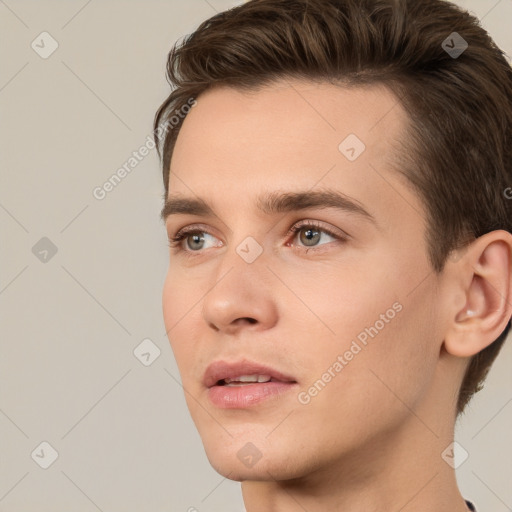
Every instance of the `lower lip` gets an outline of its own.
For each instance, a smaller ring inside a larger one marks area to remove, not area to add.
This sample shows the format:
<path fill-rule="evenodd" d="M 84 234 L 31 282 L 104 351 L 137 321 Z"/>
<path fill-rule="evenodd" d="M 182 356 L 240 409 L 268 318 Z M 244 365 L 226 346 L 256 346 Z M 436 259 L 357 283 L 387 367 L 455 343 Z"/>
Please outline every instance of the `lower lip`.
<path fill-rule="evenodd" d="M 208 389 L 208 394 L 209 398 L 213 404 L 220 408 L 247 408 L 255 405 L 272 398 L 276 398 L 284 393 L 291 390 L 298 383 L 286 382 L 267 382 L 263 383 L 246 384 L 237 386 L 215 385 Z"/>

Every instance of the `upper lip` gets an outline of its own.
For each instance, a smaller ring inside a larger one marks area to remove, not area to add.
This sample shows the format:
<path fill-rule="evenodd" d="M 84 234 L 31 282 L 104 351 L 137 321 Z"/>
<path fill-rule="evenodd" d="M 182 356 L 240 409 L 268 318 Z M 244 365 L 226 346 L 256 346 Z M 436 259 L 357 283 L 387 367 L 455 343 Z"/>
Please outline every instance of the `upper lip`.
<path fill-rule="evenodd" d="M 243 360 L 235 362 L 217 361 L 212 362 L 207 368 L 203 378 L 203 382 L 206 387 L 212 387 L 220 381 L 227 378 L 234 378 L 245 375 L 269 375 L 272 379 L 284 382 L 296 382 L 293 378 L 269 366 L 261 364 L 248 360 Z"/>

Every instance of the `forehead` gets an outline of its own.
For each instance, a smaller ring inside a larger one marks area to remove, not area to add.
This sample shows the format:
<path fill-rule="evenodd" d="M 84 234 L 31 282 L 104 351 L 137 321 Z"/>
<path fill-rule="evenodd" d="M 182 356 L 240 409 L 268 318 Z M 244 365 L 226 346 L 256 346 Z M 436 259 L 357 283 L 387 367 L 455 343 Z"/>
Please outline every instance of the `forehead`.
<path fill-rule="evenodd" d="M 171 162 L 169 192 L 191 196 L 208 197 L 216 192 L 225 198 L 237 197 L 241 204 L 244 198 L 248 200 L 253 190 L 255 198 L 261 190 L 306 190 L 318 186 L 338 189 L 360 199 L 379 202 L 397 203 L 397 190 L 385 182 L 396 160 L 397 143 L 403 141 L 409 120 L 400 102 L 392 92 L 382 85 L 355 87 L 295 80 L 282 80 L 254 91 L 244 91 L 229 87 L 216 87 L 200 95 L 195 106 L 187 116 L 180 131 Z M 392 179 L 401 179 L 395 174 Z"/>
<path fill-rule="evenodd" d="M 185 157 L 187 161 L 202 160 L 202 153 L 192 148 L 208 149 L 209 154 L 214 152 L 225 157 L 223 162 L 226 166 L 232 158 L 227 158 L 230 153 L 234 159 L 243 151 L 250 154 L 264 148 L 266 153 L 286 153 L 288 148 L 295 153 L 297 144 L 304 143 L 300 153 L 308 152 L 314 154 L 326 150 L 335 155 L 339 150 L 338 146 L 348 135 L 355 135 L 365 144 L 367 153 L 389 154 L 390 143 L 402 137 L 409 120 L 396 96 L 382 84 L 360 87 L 349 87 L 322 82 L 318 83 L 299 80 L 281 80 L 256 90 L 245 91 L 225 86 L 212 88 L 198 96 L 196 105 L 187 116 L 180 131 L 171 162 L 171 168 Z"/>

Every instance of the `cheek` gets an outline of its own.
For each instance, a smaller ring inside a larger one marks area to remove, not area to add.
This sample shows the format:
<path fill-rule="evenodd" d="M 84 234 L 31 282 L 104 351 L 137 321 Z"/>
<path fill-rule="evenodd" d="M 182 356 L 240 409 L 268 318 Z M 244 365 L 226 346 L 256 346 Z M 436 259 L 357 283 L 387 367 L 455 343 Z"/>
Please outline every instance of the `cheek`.
<path fill-rule="evenodd" d="M 390 323 L 399 313 L 392 307 L 399 299 L 399 293 L 388 285 L 389 278 L 385 271 L 373 270 L 371 266 L 365 262 L 359 261 L 354 257 L 343 261 L 336 261 L 309 267 L 305 265 L 301 268 L 281 269 L 280 275 L 284 282 L 291 284 L 292 295 L 288 290 L 284 290 L 280 302 L 282 321 L 308 343 L 317 340 L 321 341 L 323 348 L 330 348 L 340 351 L 350 348 L 351 340 L 361 334 L 361 338 L 370 336 L 364 332 L 376 323 L 379 331 L 388 326 L 380 319 L 380 315 L 388 313 L 385 319 Z M 314 345 L 310 344 L 302 348 L 307 352 L 313 350 Z"/>
<path fill-rule="evenodd" d="M 162 305 L 164 322 L 167 335 L 177 363 L 181 372 L 184 367 L 192 364 L 196 347 L 196 340 L 200 338 L 195 330 L 199 322 L 190 321 L 198 313 L 201 307 L 199 287 L 191 286 L 188 279 L 180 278 L 179 273 L 169 268 L 162 291 Z M 187 378 L 189 372 L 183 372 L 183 377 Z"/>
<path fill-rule="evenodd" d="M 358 319 L 357 323 L 363 322 L 363 330 L 357 325 L 338 324 L 339 330 L 346 329 L 347 335 L 341 336 L 338 342 L 324 346 L 323 350 L 315 351 L 314 362 L 310 363 L 310 377 L 302 389 L 301 404 L 296 414 L 297 428 L 294 433 L 321 431 L 323 441 L 329 440 L 334 452 L 339 453 L 359 445 L 363 446 L 384 431 L 393 431 L 403 425 L 428 391 L 436 363 L 425 333 L 429 326 L 422 324 L 421 314 L 407 303 L 383 328 L 379 322 L 375 328 L 377 316 L 372 314 Z M 385 314 L 388 304 L 383 300 L 383 308 L 377 308 L 376 312 Z M 358 331 L 368 336 L 359 338 L 350 334 Z"/>
<path fill-rule="evenodd" d="M 196 315 L 201 311 L 202 300 L 207 289 L 205 285 L 204 279 L 194 277 L 194 274 L 186 270 L 180 269 L 179 263 L 171 264 L 168 270 L 164 283 L 162 293 L 162 301 L 163 315 L 167 332 L 171 334 L 183 327 L 184 324 L 192 325 L 191 318 Z"/>
<path fill-rule="evenodd" d="M 309 380 L 302 389 L 320 410 L 324 408 L 336 414 L 330 407 L 335 403 L 340 404 L 340 411 L 355 410 L 381 410 L 404 402 L 412 406 L 420 399 L 431 381 L 437 360 L 438 347 L 435 341 L 435 293 L 428 283 L 411 294 L 421 269 L 416 269 L 416 274 L 403 275 L 397 271 L 396 266 L 381 260 L 379 265 L 366 265 L 346 271 L 324 269 L 313 282 L 304 274 L 296 284 L 300 285 L 302 301 L 317 313 L 317 319 L 308 313 L 309 327 L 305 323 L 296 331 L 303 333 L 299 338 L 301 347 L 296 350 L 306 356 L 303 360 Z M 304 306 L 294 302 L 285 317 L 304 317 L 304 315 L 292 315 L 292 309 Z"/>
<path fill-rule="evenodd" d="M 432 297 L 426 289 L 416 295 L 400 294 L 401 310 L 386 324 L 378 324 L 374 321 L 373 327 L 384 327 L 373 337 L 369 337 L 363 355 L 360 359 L 361 369 L 366 375 L 365 385 L 371 392 L 367 398 L 373 407 L 385 415 L 389 413 L 389 420 L 408 413 L 409 409 L 420 407 L 420 403 L 430 388 L 436 367 L 439 352 L 435 337 L 435 322 L 431 311 Z"/>

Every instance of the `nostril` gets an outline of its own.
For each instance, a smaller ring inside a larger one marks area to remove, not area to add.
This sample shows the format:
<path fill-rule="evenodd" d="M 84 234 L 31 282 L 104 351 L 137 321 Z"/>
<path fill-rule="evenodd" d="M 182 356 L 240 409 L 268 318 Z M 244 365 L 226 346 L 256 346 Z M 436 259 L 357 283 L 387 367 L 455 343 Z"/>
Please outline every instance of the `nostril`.
<path fill-rule="evenodd" d="M 245 321 L 251 324 L 257 323 L 257 320 L 253 318 L 249 317 L 243 317 L 236 320 L 239 321 Z"/>
<path fill-rule="evenodd" d="M 215 324 L 211 323 L 207 324 L 209 325 L 209 328 L 210 326 L 213 330 L 218 331 L 220 330 Z"/>

